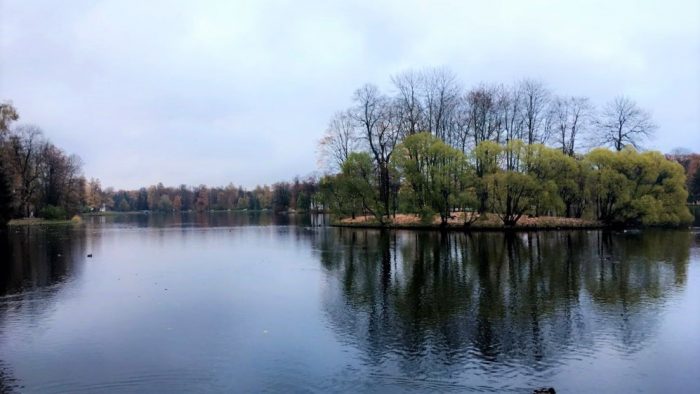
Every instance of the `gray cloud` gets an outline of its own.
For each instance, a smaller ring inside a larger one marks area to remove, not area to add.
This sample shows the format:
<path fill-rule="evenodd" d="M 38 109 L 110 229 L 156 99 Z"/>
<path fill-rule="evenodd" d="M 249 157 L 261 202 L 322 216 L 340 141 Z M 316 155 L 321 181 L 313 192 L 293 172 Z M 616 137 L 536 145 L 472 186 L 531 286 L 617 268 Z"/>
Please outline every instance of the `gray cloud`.
<path fill-rule="evenodd" d="M 268 2 L 78 1 L 71 2 L 3 0 L 0 4 L 0 99 L 13 99 L 25 122 L 39 124 L 56 144 L 84 158 L 86 175 L 101 178 L 105 184 L 128 188 L 161 181 L 167 184 L 224 184 L 232 182 L 251 186 L 306 174 L 316 169 L 315 145 L 333 111 L 348 107 L 353 89 L 368 81 L 389 89 L 389 76 L 404 69 L 446 65 L 456 72 L 466 86 L 484 82 L 510 82 L 525 77 L 541 78 L 558 93 L 589 95 L 598 105 L 624 92 L 652 111 L 660 129 L 651 146 L 666 152 L 679 145 L 700 152 L 700 5 L 697 1 L 527 2 L 342 2 L 272 1 Z"/>

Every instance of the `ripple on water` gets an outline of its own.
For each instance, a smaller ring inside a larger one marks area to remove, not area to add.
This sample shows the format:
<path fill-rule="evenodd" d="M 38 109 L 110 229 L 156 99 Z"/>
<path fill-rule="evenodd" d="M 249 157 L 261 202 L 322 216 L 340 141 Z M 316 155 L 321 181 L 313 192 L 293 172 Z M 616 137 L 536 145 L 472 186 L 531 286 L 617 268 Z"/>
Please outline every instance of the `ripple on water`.
<path fill-rule="evenodd" d="M 108 393 L 151 392 L 154 387 L 158 387 L 158 391 L 165 392 L 178 392 L 196 390 L 214 390 L 218 388 L 212 386 L 212 375 L 201 371 L 174 369 L 165 371 L 125 374 L 118 376 L 113 376 L 108 379 L 88 383 L 73 380 L 69 378 L 43 384 L 39 386 L 28 388 L 32 391 L 57 394 L 68 393 Z"/>

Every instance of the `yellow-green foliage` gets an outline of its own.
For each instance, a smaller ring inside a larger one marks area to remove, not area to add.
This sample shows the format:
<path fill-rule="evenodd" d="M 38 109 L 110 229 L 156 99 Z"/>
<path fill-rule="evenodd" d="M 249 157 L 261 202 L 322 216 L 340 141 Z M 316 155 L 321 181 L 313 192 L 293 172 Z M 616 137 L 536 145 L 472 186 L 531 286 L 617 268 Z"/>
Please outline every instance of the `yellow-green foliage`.
<path fill-rule="evenodd" d="M 606 149 L 594 149 L 583 159 L 590 171 L 588 175 L 588 190 L 590 197 L 594 202 L 599 219 L 613 223 L 638 223 L 646 225 L 678 225 L 691 222 L 692 218 L 685 204 L 687 193 L 685 186 L 685 175 L 683 169 L 678 163 L 667 160 L 663 155 L 657 152 L 638 152 L 632 148 L 626 148 L 619 152 L 613 152 Z"/>
<path fill-rule="evenodd" d="M 449 218 L 451 208 L 457 205 L 468 203 L 470 194 L 468 187 L 472 177 L 472 172 L 465 155 L 460 151 L 446 144 L 440 139 L 428 133 L 418 133 L 407 137 L 397 148 L 393 159 L 405 181 L 404 189 L 410 189 L 412 193 L 407 193 L 413 201 L 413 205 L 420 212 L 426 212 L 426 209 L 438 212 L 443 223 Z"/>
<path fill-rule="evenodd" d="M 571 157 L 560 150 L 537 144 L 528 145 L 518 139 L 502 144 L 487 140 L 466 154 L 448 145 L 440 139 L 428 133 L 418 133 L 407 137 L 395 149 L 391 164 L 391 184 L 398 190 L 399 206 L 406 212 L 421 213 L 427 218 L 431 212 L 439 213 L 443 224 L 457 212 L 495 213 L 507 225 L 515 225 L 523 215 L 544 216 L 560 216 L 598 220 L 610 224 L 637 225 L 682 225 L 691 221 L 692 217 L 685 203 L 687 195 L 684 168 L 657 152 L 639 152 L 630 147 L 616 153 L 607 149 L 594 149 L 585 156 Z M 368 153 L 353 153 L 343 165 L 341 174 L 321 181 L 322 192 L 331 197 L 329 206 L 342 213 L 371 213 L 381 222 L 383 215 L 379 202 L 377 169 Z M 465 226 L 480 216 L 463 214 Z"/>

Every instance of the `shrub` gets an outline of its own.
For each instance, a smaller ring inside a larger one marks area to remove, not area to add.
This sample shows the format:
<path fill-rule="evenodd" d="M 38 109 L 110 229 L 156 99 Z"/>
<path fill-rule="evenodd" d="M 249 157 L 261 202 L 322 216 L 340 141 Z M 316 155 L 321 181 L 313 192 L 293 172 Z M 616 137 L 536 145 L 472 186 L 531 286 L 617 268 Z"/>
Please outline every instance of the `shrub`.
<path fill-rule="evenodd" d="M 65 210 L 61 207 L 50 205 L 46 205 L 40 212 L 40 217 L 49 220 L 63 220 L 67 219 L 67 214 Z"/>

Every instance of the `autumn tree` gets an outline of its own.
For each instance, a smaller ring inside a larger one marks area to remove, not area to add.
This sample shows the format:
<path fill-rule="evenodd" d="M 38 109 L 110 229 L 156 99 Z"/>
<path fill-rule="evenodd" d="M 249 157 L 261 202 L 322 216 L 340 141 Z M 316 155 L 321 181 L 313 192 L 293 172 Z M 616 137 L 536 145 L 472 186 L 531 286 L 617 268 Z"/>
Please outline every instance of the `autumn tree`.
<path fill-rule="evenodd" d="M 692 197 L 692 201 L 693 201 L 697 204 L 700 200 L 700 167 L 698 167 L 692 177 L 692 179 L 690 183 L 690 193 Z"/>
<path fill-rule="evenodd" d="M 0 102 L 0 141 L 9 130 L 11 123 L 19 119 L 19 115 L 16 109 L 11 102 Z"/>
<path fill-rule="evenodd" d="M 7 160 L 6 164 L 13 175 L 13 186 L 17 194 L 16 203 L 20 213 L 26 217 L 32 216 L 33 208 L 36 208 L 36 202 L 35 198 L 39 192 L 41 186 L 40 182 L 42 159 L 41 153 L 46 143 L 43 137 L 43 134 L 39 128 L 34 126 L 19 126 L 11 134 L 7 142 L 5 158 Z"/>
<path fill-rule="evenodd" d="M 9 165 L 10 159 L 8 156 L 10 152 L 5 145 L 5 139 L 9 131 L 11 123 L 19 119 L 17 111 L 10 102 L 2 102 L 0 105 L 0 225 L 4 224 L 11 218 L 13 211 L 13 185 L 11 169 Z"/>

